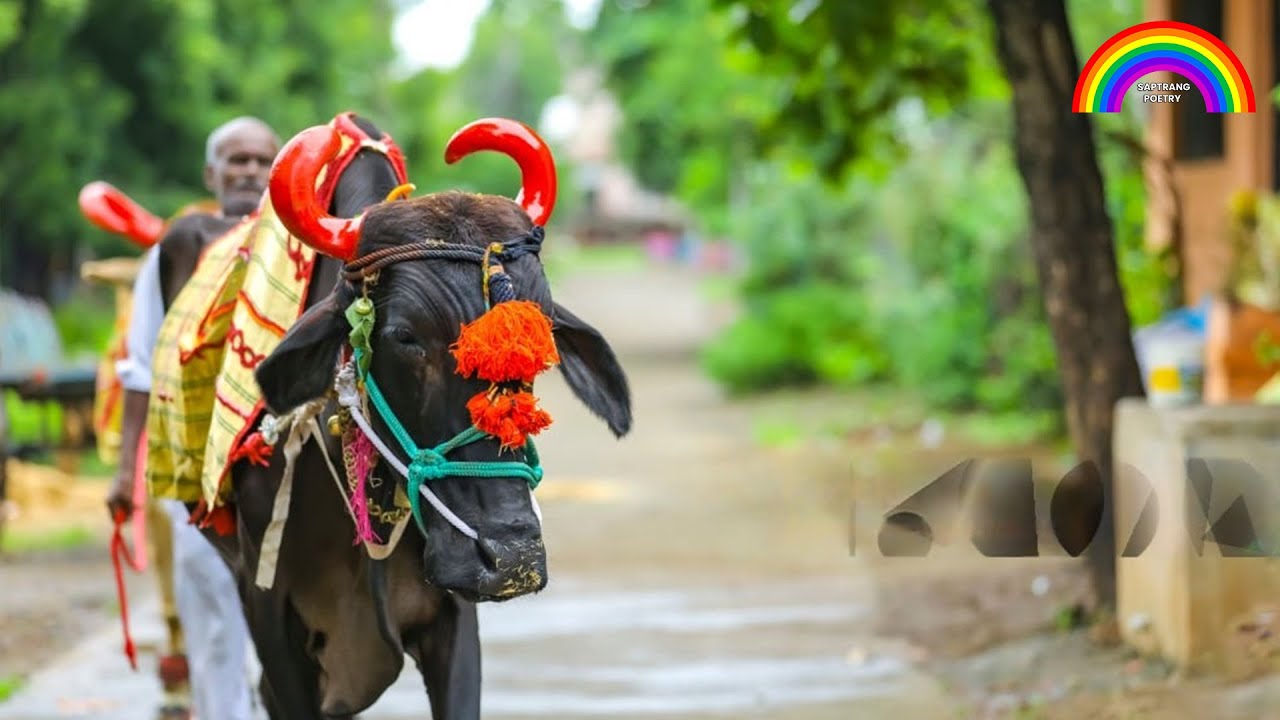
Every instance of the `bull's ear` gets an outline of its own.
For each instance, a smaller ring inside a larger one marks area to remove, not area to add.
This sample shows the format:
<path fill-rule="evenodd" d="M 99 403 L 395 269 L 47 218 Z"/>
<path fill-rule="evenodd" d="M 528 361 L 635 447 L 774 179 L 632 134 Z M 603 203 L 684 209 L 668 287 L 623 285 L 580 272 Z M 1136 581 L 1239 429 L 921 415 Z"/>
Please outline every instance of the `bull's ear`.
<path fill-rule="evenodd" d="M 285 413 L 302 404 L 320 397 L 331 388 L 335 378 L 337 355 L 348 334 L 348 327 L 340 306 L 339 293 L 334 292 L 305 312 L 289 330 L 274 350 L 261 363 L 255 371 L 255 376 L 267 407 L 275 414 Z"/>
<path fill-rule="evenodd" d="M 567 383 L 574 393 L 594 414 L 603 419 L 617 438 L 629 433 L 632 421 L 629 389 L 626 376 L 613 351 L 600 332 L 559 304 L 553 304 L 553 332 L 561 362 L 559 368 Z"/>

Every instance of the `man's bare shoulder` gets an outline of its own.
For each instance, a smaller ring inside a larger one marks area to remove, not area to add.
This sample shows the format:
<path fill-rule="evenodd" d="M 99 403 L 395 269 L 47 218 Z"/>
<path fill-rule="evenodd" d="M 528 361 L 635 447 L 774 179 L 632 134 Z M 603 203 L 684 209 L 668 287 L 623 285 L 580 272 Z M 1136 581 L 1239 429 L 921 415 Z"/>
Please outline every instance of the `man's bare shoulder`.
<path fill-rule="evenodd" d="M 236 221 L 208 213 L 197 212 L 187 214 L 173 220 L 168 226 L 160 241 L 162 252 L 189 248 L 193 246 L 197 250 L 205 244 L 221 235 L 234 226 Z"/>
<path fill-rule="evenodd" d="M 169 225 L 159 243 L 159 264 L 162 293 L 166 310 L 195 270 L 205 246 L 222 235 L 235 225 L 236 221 L 206 213 L 192 213 L 173 220 Z"/>

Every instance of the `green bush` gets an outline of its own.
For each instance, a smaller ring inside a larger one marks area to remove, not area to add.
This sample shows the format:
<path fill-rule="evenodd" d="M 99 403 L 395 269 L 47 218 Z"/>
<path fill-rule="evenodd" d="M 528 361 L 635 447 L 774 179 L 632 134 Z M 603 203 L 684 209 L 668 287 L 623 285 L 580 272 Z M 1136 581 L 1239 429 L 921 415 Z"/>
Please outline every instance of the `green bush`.
<path fill-rule="evenodd" d="M 918 135 L 914 153 L 879 183 L 863 177 L 833 191 L 775 165 L 756 175 L 756 201 L 740 214 L 739 237 L 752 263 L 741 287 L 744 316 L 705 350 L 703 360 L 709 373 L 735 393 L 812 383 L 852 386 L 883 379 L 912 392 L 937 409 L 1031 412 L 1062 407 L 1052 341 L 1045 322 L 1027 231 L 1025 198 L 998 113 L 1003 107 L 990 104 Z"/>
<path fill-rule="evenodd" d="M 75 294 L 53 309 L 54 322 L 62 342 L 64 355 L 70 358 L 85 355 L 99 355 L 106 350 L 114 328 L 116 312 L 114 297 L 109 288 L 95 286 L 81 285 Z"/>
<path fill-rule="evenodd" d="M 744 317 L 706 348 L 703 358 L 708 373 L 736 393 L 806 384 L 854 385 L 882 379 L 908 390 L 936 409 L 1059 417 L 1063 399 L 1054 346 L 1043 306 L 1030 237 L 1025 193 L 1009 144 L 1007 108 L 1003 103 L 974 104 L 951 119 L 922 129 L 913 138 L 913 152 L 880 182 L 864 175 L 837 189 L 825 188 L 777 163 L 757 167 L 750 189 L 753 201 L 738 212 L 737 236 L 751 264 L 740 289 Z M 1143 249 L 1145 183 L 1125 144 L 1104 139 L 1100 153 L 1117 245 L 1117 265 L 1134 325 L 1150 323 L 1168 309 L 1172 281 L 1163 261 Z M 1116 133 L 1131 130 L 1118 118 Z"/>
<path fill-rule="evenodd" d="M 788 385 L 823 383 L 839 386 L 853 386 L 884 376 L 888 360 L 880 350 L 867 325 L 868 314 L 862 296 L 844 287 L 825 283 L 811 283 L 775 291 L 753 303 L 753 308 L 704 349 L 702 358 L 705 369 L 732 392 L 739 393 Z"/>
<path fill-rule="evenodd" d="M 9 391 L 0 392 L 0 401 L 5 402 L 9 427 L 8 442 L 13 444 L 38 443 L 48 439 L 55 439 L 61 436 L 63 425 L 62 408 L 55 403 L 23 402 L 16 391 Z"/>

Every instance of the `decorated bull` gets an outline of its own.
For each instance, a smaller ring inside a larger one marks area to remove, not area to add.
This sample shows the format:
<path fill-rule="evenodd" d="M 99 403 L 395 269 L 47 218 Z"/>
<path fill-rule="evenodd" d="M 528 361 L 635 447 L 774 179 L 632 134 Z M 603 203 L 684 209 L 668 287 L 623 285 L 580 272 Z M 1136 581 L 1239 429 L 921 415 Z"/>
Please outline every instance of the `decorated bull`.
<path fill-rule="evenodd" d="M 515 199 L 453 191 L 412 198 L 402 158 L 391 139 L 365 120 L 346 114 L 296 135 L 275 159 L 268 193 L 257 216 L 211 245 L 167 315 L 155 361 L 157 378 L 171 378 L 152 392 L 148 478 L 153 494 L 183 498 L 242 580 L 244 608 L 263 667 L 262 694 L 272 718 L 348 718 L 372 705 L 401 673 L 406 653 L 417 662 L 436 719 L 480 718 L 480 648 L 475 603 L 505 600 L 540 591 L 548 581 L 540 515 L 532 493 L 544 476 L 532 437 L 552 422 L 532 392 L 536 376 L 557 366 L 576 396 L 620 438 L 631 428 L 630 396 L 624 372 L 602 334 L 553 300 L 539 257 L 556 192 L 556 170 L 549 150 L 531 128 L 505 119 L 480 120 L 459 130 L 445 148 L 447 164 L 485 149 L 510 155 L 520 167 L 523 187 Z M 179 237 L 168 250 L 180 258 L 187 244 Z"/>

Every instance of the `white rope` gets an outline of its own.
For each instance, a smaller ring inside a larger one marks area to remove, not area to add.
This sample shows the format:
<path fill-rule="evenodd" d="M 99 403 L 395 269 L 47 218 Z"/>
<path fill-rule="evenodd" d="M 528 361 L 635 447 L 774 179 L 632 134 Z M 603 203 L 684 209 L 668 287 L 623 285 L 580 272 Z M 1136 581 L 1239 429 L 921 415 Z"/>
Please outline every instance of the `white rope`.
<path fill-rule="evenodd" d="M 398 473 L 407 478 L 408 469 L 373 430 L 362 412 L 359 393 L 355 383 L 354 360 L 346 364 L 339 370 L 335 382 L 335 387 L 340 405 L 348 409 L 353 419 L 373 444 L 380 454 Z M 460 532 L 473 540 L 478 540 L 478 533 L 456 515 L 424 484 L 420 486 L 420 494 L 452 525 Z"/>
<path fill-rule="evenodd" d="M 543 524 L 543 518 L 539 503 L 538 502 L 534 493 L 533 488 L 529 487 L 530 500 L 533 511 L 538 521 L 540 529 Z"/>
<path fill-rule="evenodd" d="M 282 418 L 278 418 L 268 415 L 264 417 L 259 429 L 264 441 L 273 446 L 279 441 L 281 430 L 289 429 L 283 447 L 285 462 L 280 484 L 274 499 L 271 519 L 262 539 L 255 582 L 259 588 L 269 589 L 273 586 L 285 526 L 287 522 L 291 500 L 296 459 L 309 436 L 315 436 L 316 416 L 322 411 L 325 404 L 323 400 L 316 400 L 298 407 Z M 321 438 L 316 436 L 320 443 L 328 463 L 328 455 Z"/>
<path fill-rule="evenodd" d="M 326 464 L 344 502 L 343 503 L 354 524 L 359 525 L 355 510 L 351 505 L 350 499 L 347 495 L 343 477 L 338 472 L 330 456 L 329 450 L 316 416 L 310 416 L 309 421 L 309 432 L 305 434 L 314 439 L 320 448 Z M 304 442 L 308 438 L 304 437 Z"/>

